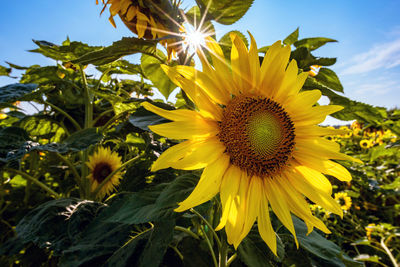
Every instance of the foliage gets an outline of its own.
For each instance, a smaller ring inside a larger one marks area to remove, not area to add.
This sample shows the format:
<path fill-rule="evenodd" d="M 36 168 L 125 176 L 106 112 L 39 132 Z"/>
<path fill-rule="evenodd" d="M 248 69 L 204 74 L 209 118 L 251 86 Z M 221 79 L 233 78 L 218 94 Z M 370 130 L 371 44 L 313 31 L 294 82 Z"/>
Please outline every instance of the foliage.
<path fill-rule="evenodd" d="M 160 43 L 169 38 L 149 40 L 126 37 L 106 47 L 93 46 L 68 39 L 59 45 L 44 41 L 34 41 L 38 48 L 31 50 L 55 61 L 52 65 L 22 67 L 8 62 L 9 67 L 0 66 L 0 75 L 9 76 L 13 70 L 22 72 L 19 82 L 0 87 L 0 195 L 1 234 L 0 249 L 0 266 L 7 266 L 149 266 L 213 266 L 223 250 L 231 266 L 363 266 L 388 266 L 400 258 L 399 222 L 400 206 L 399 152 L 400 112 L 372 106 L 349 99 L 342 94 L 344 89 L 334 71 L 329 68 L 337 59 L 313 56 L 314 50 L 335 40 L 323 37 L 299 39 L 299 28 L 282 41 L 293 48 L 291 58 L 296 60 L 302 71 L 310 73 L 302 90 L 319 89 L 333 104 L 342 105 L 346 109 L 333 115 L 342 120 L 359 120 L 346 135 L 330 137 L 340 143 L 343 151 L 364 161 L 365 165 L 353 165 L 343 162 L 353 175 L 353 180 L 350 184 L 335 183 L 335 192 L 345 192 L 352 198 L 352 207 L 346 211 L 342 220 L 317 207 L 313 207 L 314 213 L 327 223 L 333 234 L 325 236 L 316 230 L 308 235 L 303 222 L 293 216 L 300 248 L 295 247 L 293 238 L 273 215 L 272 222 L 277 231 L 278 253 L 273 255 L 254 228 L 237 249 L 226 245 L 224 231 L 213 232 L 221 215 L 218 197 L 184 213 L 173 212 L 179 202 L 186 198 L 198 181 L 201 171 L 180 171 L 169 169 L 151 173 L 150 166 L 162 152 L 181 141 L 163 138 L 151 132 L 147 126 L 168 121 L 140 107 L 142 102 L 148 101 L 164 109 L 195 108 L 184 92 L 180 92 L 175 103 L 149 99 L 156 91 L 167 99 L 175 87 L 161 69 L 161 64 L 175 65 L 194 64 L 189 50 L 183 52 L 170 61 Z M 113 195 L 103 199 L 90 190 L 87 162 L 89 156 L 99 146 L 107 146 L 122 157 L 122 182 Z M 190 23 L 195 24 L 203 18 L 204 28 L 213 29 L 213 23 L 233 24 L 247 12 L 253 1 L 213 1 L 197 0 L 197 5 L 185 13 Z M 219 39 L 224 55 L 228 58 L 232 44 L 228 32 Z M 36 111 L 28 112 L 20 108 L 17 100 L 34 105 Z M 141 54 L 140 62 L 132 62 L 124 56 Z M 260 62 L 268 49 L 268 45 L 260 49 Z M 235 30 L 247 44 L 247 37 Z M 177 21 L 181 21 L 181 14 L 175 14 Z"/>

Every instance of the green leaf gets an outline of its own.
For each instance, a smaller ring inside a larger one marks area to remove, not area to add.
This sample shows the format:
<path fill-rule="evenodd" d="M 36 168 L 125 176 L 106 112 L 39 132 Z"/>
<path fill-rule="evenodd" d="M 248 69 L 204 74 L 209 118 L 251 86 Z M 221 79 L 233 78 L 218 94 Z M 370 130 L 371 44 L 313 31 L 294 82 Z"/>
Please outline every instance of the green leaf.
<path fill-rule="evenodd" d="M 129 122 L 134 126 L 141 129 L 146 131 L 150 131 L 148 127 L 150 125 L 154 125 L 163 123 L 170 122 L 170 121 L 150 111 L 149 111 L 143 107 L 139 107 L 129 118 Z M 160 102 L 150 102 L 154 105 L 167 110 L 172 110 L 175 109 L 171 106 L 167 104 Z"/>
<path fill-rule="evenodd" d="M 299 28 L 298 28 L 283 40 L 283 43 L 287 45 L 291 45 L 295 43 L 298 39 L 299 33 Z"/>
<path fill-rule="evenodd" d="M 24 100 L 24 97 L 33 92 L 38 87 L 37 84 L 28 84 L 14 83 L 16 84 L 5 85 L 7 86 L 0 87 L 0 103 L 9 103 L 21 100 Z"/>
<path fill-rule="evenodd" d="M 323 95 L 327 96 L 330 100 L 330 104 L 335 105 L 339 105 L 344 107 L 344 109 L 340 111 L 330 115 L 331 116 L 338 119 L 347 121 L 352 120 L 357 120 L 361 122 L 367 122 L 373 125 L 377 125 L 387 117 L 386 109 L 379 107 L 374 107 L 370 105 L 352 100 L 351 100 L 346 97 L 337 94 L 322 84 L 312 77 L 308 77 L 303 87 L 304 90 L 319 89 Z"/>
<path fill-rule="evenodd" d="M 307 48 L 312 51 L 324 45 L 329 42 L 336 42 L 338 41 L 333 39 L 322 37 L 316 37 L 312 38 L 306 38 L 295 42 L 294 45 L 296 47 L 303 47 Z"/>
<path fill-rule="evenodd" d="M 158 266 L 160 265 L 169 244 L 172 240 L 175 223 L 174 220 L 163 220 L 155 223 L 154 228 L 146 232 L 133 237 L 122 247 L 118 250 L 105 262 L 104 266 L 130 266 L 133 264 L 139 267 Z"/>
<path fill-rule="evenodd" d="M 167 184 L 160 184 L 150 189 L 136 193 L 127 193 L 120 199 L 112 203 L 109 209 L 105 210 L 99 215 L 99 219 L 109 222 L 114 222 L 130 224 L 134 224 L 145 223 L 151 221 L 161 221 L 165 219 L 171 219 L 179 216 L 179 213 L 174 212 L 173 209 L 177 207 L 177 203 L 184 200 L 190 193 L 198 181 L 198 177 L 192 174 L 186 174 L 176 178 L 175 180 Z"/>
<path fill-rule="evenodd" d="M 231 56 L 232 42 L 230 36 L 231 33 L 234 33 L 242 39 L 246 46 L 247 48 L 249 45 L 248 41 L 247 39 L 244 34 L 243 34 L 239 31 L 238 31 L 234 30 L 236 31 L 231 31 L 225 34 L 219 41 L 219 43 L 224 54 L 225 58 L 229 59 L 230 61 Z"/>
<path fill-rule="evenodd" d="M 226 25 L 230 25 L 234 23 L 244 16 L 245 14 L 251 6 L 254 0 L 217 0 L 219 1 L 211 0 L 196 0 L 196 2 L 203 14 L 207 10 L 207 16 L 213 19 L 217 22 Z"/>
<path fill-rule="evenodd" d="M 343 92 L 343 87 L 338 77 L 335 72 L 330 69 L 326 68 L 321 68 L 318 73 L 315 77 L 316 80 L 320 83 L 332 90 L 338 91 L 339 92 Z"/>
<path fill-rule="evenodd" d="M 281 262 L 285 255 L 285 251 L 284 246 L 278 235 L 277 238 L 277 251 L 278 257 L 275 256 L 260 236 L 256 227 L 253 227 L 249 233 L 243 240 L 240 244 L 238 248 L 238 255 L 240 260 L 244 262 L 247 266 L 252 267 L 264 266 L 268 267 L 269 266 L 273 267 L 278 265 L 278 262 Z"/>
<path fill-rule="evenodd" d="M 400 188 L 400 177 L 397 177 L 392 183 L 383 185 L 382 184 L 381 188 L 387 190 L 395 190 L 399 188 Z"/>
<path fill-rule="evenodd" d="M 0 161 L 4 162 L 9 161 L 5 159 L 8 157 L 9 152 L 15 149 L 19 149 L 21 145 L 23 145 L 26 141 L 30 139 L 28 133 L 24 130 L 18 127 L 8 127 L 0 130 Z"/>
<path fill-rule="evenodd" d="M 165 56 L 159 49 L 157 51 L 158 58 L 162 58 L 162 62 L 158 59 L 154 57 L 149 55 L 143 54 L 141 58 L 141 66 L 143 71 L 145 75 L 161 93 L 168 100 L 169 95 L 177 86 L 173 83 L 170 80 L 161 67 L 161 64 L 167 60 Z"/>
<path fill-rule="evenodd" d="M 86 200 L 81 200 L 73 198 L 68 199 L 61 199 L 49 201 L 40 205 L 31 211 L 20 221 L 16 227 L 16 231 L 20 239 L 25 243 L 32 242 L 42 248 L 47 248 L 55 251 L 55 255 L 60 255 L 62 251 L 68 247 L 75 238 L 75 235 L 80 233 L 87 225 L 91 217 L 93 218 L 100 208 L 104 207 L 104 204 L 94 202 Z"/>
<path fill-rule="evenodd" d="M 90 52 L 96 51 L 101 49 L 103 47 L 95 46 L 90 46 L 84 43 L 78 42 L 70 42 L 68 38 L 61 46 L 45 41 L 39 41 L 33 40 L 34 43 L 40 47 L 34 50 L 29 51 L 32 52 L 39 53 L 47 57 L 51 58 L 55 60 L 60 60 L 64 62 L 68 62 L 78 58 Z"/>
<path fill-rule="evenodd" d="M 301 247 L 316 257 L 323 260 L 324 264 L 323 266 L 362 266 L 362 264 L 355 261 L 343 253 L 337 245 L 323 237 L 314 230 L 307 236 L 307 228 L 304 222 L 294 216 L 292 216 L 293 221 L 295 228 L 297 238 Z"/>
<path fill-rule="evenodd" d="M 60 124 L 48 116 L 42 115 L 40 116 L 30 116 L 26 117 L 21 121 L 19 126 L 28 132 L 32 136 L 36 136 L 37 138 L 41 138 L 48 139 L 52 142 L 60 142 L 65 134 L 65 130 L 59 125 Z"/>
<path fill-rule="evenodd" d="M 200 32 L 215 39 L 215 30 L 214 26 L 207 16 L 204 16 L 201 12 L 198 6 L 193 6 L 190 10 L 185 13 L 187 20 L 190 24 L 194 26 L 195 30 Z"/>
<path fill-rule="evenodd" d="M 315 65 L 328 66 L 332 65 L 336 63 L 336 58 L 322 58 L 313 56 L 308 48 L 304 47 L 299 47 L 291 52 L 291 59 L 295 59 L 296 60 L 299 67 L 305 71 L 309 71 L 310 70 L 310 66 Z"/>
<path fill-rule="evenodd" d="M 0 65 L 0 76 L 9 76 L 9 74 L 10 74 L 12 70 L 11 68 L 7 68 L 3 66 Z"/>
<path fill-rule="evenodd" d="M 118 41 L 114 42 L 111 46 L 101 48 L 101 49 L 88 53 L 70 62 L 77 64 L 85 65 L 92 64 L 97 66 L 107 64 L 117 60 L 124 56 L 125 56 L 137 53 L 141 53 L 154 56 L 156 53 L 156 48 L 157 42 L 131 37 L 125 37 Z"/>
<path fill-rule="evenodd" d="M 68 138 L 64 140 L 63 145 L 70 151 L 79 151 L 87 149 L 89 146 L 94 145 L 101 142 L 103 138 L 103 135 L 101 131 L 97 128 L 88 128 L 72 133 Z"/>

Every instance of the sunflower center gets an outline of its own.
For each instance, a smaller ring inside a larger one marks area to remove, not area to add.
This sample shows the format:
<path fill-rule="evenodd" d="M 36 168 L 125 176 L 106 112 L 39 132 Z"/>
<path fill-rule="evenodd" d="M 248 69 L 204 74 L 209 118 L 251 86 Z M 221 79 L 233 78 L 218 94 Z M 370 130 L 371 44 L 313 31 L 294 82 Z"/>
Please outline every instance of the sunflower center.
<path fill-rule="evenodd" d="M 344 198 L 340 198 L 339 201 L 340 206 L 345 206 L 346 204 L 346 202 Z"/>
<path fill-rule="evenodd" d="M 269 176 L 277 172 L 285 165 L 291 154 L 294 148 L 295 142 L 294 126 L 289 116 L 285 111 L 280 104 L 270 99 L 257 96 L 245 95 L 236 97 L 226 106 L 220 126 L 219 138 L 226 148 L 226 152 L 230 157 L 231 163 L 246 171 L 250 175 L 257 175 L 261 177 Z"/>
<path fill-rule="evenodd" d="M 93 178 L 99 183 L 101 183 L 110 173 L 111 175 L 112 170 L 111 166 L 108 163 L 104 162 L 99 162 L 95 167 L 93 171 Z"/>

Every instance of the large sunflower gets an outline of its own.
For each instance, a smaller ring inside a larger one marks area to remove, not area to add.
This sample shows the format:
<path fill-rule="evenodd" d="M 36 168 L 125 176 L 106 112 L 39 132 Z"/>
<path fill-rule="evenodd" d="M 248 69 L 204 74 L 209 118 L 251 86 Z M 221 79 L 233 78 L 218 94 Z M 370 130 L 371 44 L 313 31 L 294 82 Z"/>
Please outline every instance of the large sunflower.
<path fill-rule="evenodd" d="M 89 161 L 86 163 L 90 170 L 90 172 L 87 178 L 91 181 L 91 192 L 95 191 L 98 186 L 113 172 L 119 168 L 122 165 L 121 158 L 117 153 L 113 152 L 108 148 L 99 147 L 99 148 L 93 155 L 89 156 Z M 120 172 L 116 172 L 111 178 L 99 191 L 97 197 L 102 198 L 106 195 L 110 194 L 120 182 L 121 174 Z"/>
<path fill-rule="evenodd" d="M 159 157 L 152 167 L 152 171 L 170 167 L 187 170 L 205 168 L 195 189 L 187 199 L 180 203 L 176 211 L 181 212 L 207 201 L 220 192 L 222 207 L 222 215 L 217 230 L 225 227 L 229 243 L 237 247 L 241 241 L 249 232 L 256 220 L 260 235 L 276 255 L 276 236 L 271 224 L 269 212 L 269 206 L 283 224 L 293 235 L 297 244 L 291 213 L 304 220 L 310 233 L 315 226 L 326 233 L 331 233 L 321 221 L 313 216 L 306 198 L 332 212 L 342 216 L 342 208 L 332 197 L 332 186 L 323 173 L 337 177 L 341 181 L 351 181 L 351 176 L 346 169 L 330 159 L 353 160 L 350 156 L 339 153 L 339 145 L 322 137 L 326 135 L 342 134 L 344 131 L 317 126 L 330 114 L 342 109 L 339 105 L 315 106 L 322 93 L 318 90 L 300 92 L 308 73 L 299 73 L 295 59 L 288 64 L 291 50 L 289 46 L 282 47 L 280 40 L 272 45 L 267 52 L 260 67 L 258 52 L 254 38 L 251 35 L 251 46 L 249 52 L 241 39 L 236 35 L 232 34 L 231 64 L 225 60 L 221 47 L 211 38 L 207 38 L 207 46 L 211 53 L 213 67 L 199 50 L 198 54 L 202 62 L 203 72 L 188 66 L 162 67 L 170 79 L 184 90 L 197 106 L 197 111 L 185 110 L 166 111 L 148 103 L 143 104 L 145 108 L 173 122 L 148 127 L 156 133 L 174 139 L 188 139 L 183 142 L 170 148 Z"/>

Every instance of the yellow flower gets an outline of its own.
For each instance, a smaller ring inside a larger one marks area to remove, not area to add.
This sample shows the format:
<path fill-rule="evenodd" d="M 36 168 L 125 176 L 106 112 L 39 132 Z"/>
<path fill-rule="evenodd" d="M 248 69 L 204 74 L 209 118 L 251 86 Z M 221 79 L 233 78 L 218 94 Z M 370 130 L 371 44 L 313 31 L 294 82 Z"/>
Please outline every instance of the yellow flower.
<path fill-rule="evenodd" d="M 93 192 L 104 180 L 108 176 L 122 165 L 120 156 L 115 152 L 111 152 L 110 148 L 106 148 L 100 147 L 93 155 L 89 156 L 89 161 L 86 163 L 90 170 L 90 174 L 86 177 L 91 180 L 91 191 Z M 98 194 L 98 197 L 101 198 L 110 193 L 115 189 L 115 186 L 119 185 L 121 174 L 120 172 L 116 172 L 112 177 L 101 189 Z"/>
<path fill-rule="evenodd" d="M 2 120 L 8 117 L 7 114 L 3 113 L 0 113 L 0 120 Z"/>
<path fill-rule="evenodd" d="M 260 235 L 276 255 L 276 236 L 270 221 L 269 206 L 283 224 L 294 236 L 297 243 L 294 226 L 291 217 L 291 212 L 305 221 L 310 233 L 315 226 L 326 233 L 331 233 L 321 221 L 312 215 L 306 197 L 326 209 L 342 216 L 340 205 L 331 197 L 332 187 L 329 181 L 322 173 L 334 176 L 343 181 L 351 181 L 351 175 L 345 168 L 330 159 L 354 160 L 349 156 L 339 153 L 339 145 L 322 137 L 326 135 L 336 135 L 338 130 L 316 126 L 324 121 L 327 115 L 343 109 L 339 106 L 313 106 L 321 96 L 321 92 L 317 90 L 300 92 L 308 73 L 299 73 L 295 59 L 288 64 L 291 50 L 289 46 L 282 47 L 281 41 L 274 43 L 267 52 L 260 67 L 257 47 L 254 39 L 251 35 L 251 46 L 249 52 L 241 39 L 237 35 L 231 34 L 232 43 L 231 64 L 226 61 L 221 47 L 211 38 L 207 38 L 207 44 L 213 63 L 212 67 L 201 50 L 197 51 L 202 62 L 203 72 L 188 66 L 162 67 L 166 73 L 175 84 L 181 87 L 197 106 L 197 111 L 183 110 L 168 111 L 157 107 L 147 102 L 143 104 L 145 108 L 173 122 L 148 127 L 156 133 L 174 139 L 188 139 L 166 150 L 156 161 L 152 167 L 152 172 L 169 167 L 187 170 L 205 168 L 197 185 L 189 197 L 180 203 L 176 211 L 181 212 L 210 200 L 219 192 L 222 205 L 222 215 L 216 231 L 225 227 L 228 240 L 236 249 L 257 219 Z"/>
<path fill-rule="evenodd" d="M 170 23 L 164 20 L 158 15 L 153 12 L 148 8 L 144 6 L 146 2 L 145 1 L 131 0 L 109 0 L 106 2 L 102 0 L 104 7 L 101 14 L 108 5 L 110 5 L 110 15 L 109 20 L 112 25 L 116 27 L 114 16 L 118 14 L 121 19 L 128 28 L 140 38 L 151 39 L 155 39 L 164 37 L 173 34 L 166 26 Z M 170 38 L 161 41 L 161 44 L 166 47 L 168 54 L 168 59 L 170 59 L 172 53 L 175 56 L 178 49 L 180 49 L 180 45 L 176 38 Z M 156 13 L 161 14 L 161 10 Z M 95 4 L 99 4 L 97 0 Z"/>
<path fill-rule="evenodd" d="M 362 139 L 364 140 L 361 140 L 359 144 L 360 144 L 360 147 L 366 149 L 372 147 L 373 145 L 372 141 L 366 139 Z"/>
<path fill-rule="evenodd" d="M 350 128 L 353 129 L 361 129 L 362 128 L 362 124 L 356 121 L 355 121 L 351 124 Z"/>
<path fill-rule="evenodd" d="M 335 193 L 334 197 L 337 202 L 338 202 L 342 209 L 346 211 L 350 209 L 352 205 L 352 202 L 351 197 L 348 196 L 347 193 L 343 192 L 338 192 L 340 193 Z"/>

